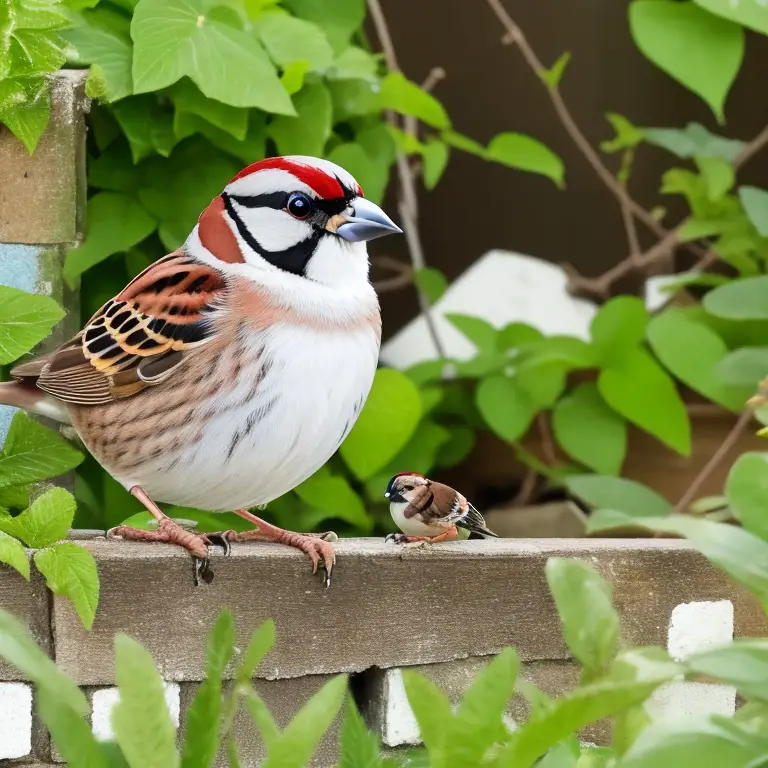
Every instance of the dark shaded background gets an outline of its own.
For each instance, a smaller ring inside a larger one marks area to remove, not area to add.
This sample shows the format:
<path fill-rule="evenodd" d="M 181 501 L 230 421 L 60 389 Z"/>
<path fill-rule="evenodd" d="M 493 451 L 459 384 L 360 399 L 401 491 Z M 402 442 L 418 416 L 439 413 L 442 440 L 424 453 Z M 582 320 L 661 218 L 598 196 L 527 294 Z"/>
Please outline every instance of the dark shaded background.
<path fill-rule="evenodd" d="M 434 191 L 420 193 L 421 230 L 427 261 L 453 279 L 490 248 L 512 249 L 555 262 L 570 262 L 586 275 L 598 274 L 628 254 L 627 243 L 617 202 L 581 156 L 557 118 L 544 86 L 527 66 L 516 47 L 501 45 L 504 29 L 483 0 L 383 0 L 400 65 L 408 78 L 421 83 L 434 66 L 443 66 L 447 75 L 434 92 L 447 109 L 456 130 L 486 144 L 497 132 L 516 131 L 536 137 L 560 155 L 566 166 L 566 190 L 560 192 L 549 179 L 495 165 L 453 150 L 446 173 Z M 720 126 L 705 104 L 647 61 L 635 47 L 629 32 L 626 3 L 605 0 L 508 0 L 505 5 L 546 67 L 551 65 L 563 51 L 570 50 L 573 56 L 559 87 L 575 119 L 594 147 L 613 134 L 603 114 L 616 111 L 642 127 L 682 127 L 692 120 L 729 137 L 750 140 L 768 121 L 768 38 L 748 33 L 744 65 L 726 103 L 726 126 Z M 657 195 L 662 171 L 682 161 L 658 148 L 640 147 L 629 190 L 647 209 L 663 203 L 669 210 L 664 226 L 673 227 L 685 211 L 673 197 Z M 382 295 L 385 337 L 390 336 L 418 312 L 412 290 L 407 289 Z M 752 160 L 738 178 L 740 182 L 768 186 L 768 151 Z M 388 238 L 375 243 L 372 251 L 408 260 L 402 238 Z M 618 156 L 602 155 L 611 170 L 617 169 Z M 655 242 L 640 225 L 644 248 Z M 384 205 L 389 212 L 397 212 L 391 196 Z M 370 29 L 371 44 L 378 46 L 376 34 Z"/>

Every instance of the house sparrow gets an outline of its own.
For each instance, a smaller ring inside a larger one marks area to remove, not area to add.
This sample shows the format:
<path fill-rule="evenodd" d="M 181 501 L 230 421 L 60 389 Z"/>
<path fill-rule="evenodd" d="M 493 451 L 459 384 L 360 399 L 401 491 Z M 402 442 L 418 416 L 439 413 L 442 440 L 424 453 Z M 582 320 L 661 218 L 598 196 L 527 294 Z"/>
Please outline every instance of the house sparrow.
<path fill-rule="evenodd" d="M 292 156 L 267 159 L 250 165 L 232 179 L 203 212 L 183 247 L 153 263 L 96 313 L 78 335 L 53 353 L 16 366 L 11 372 L 17 381 L 0 384 L 0 401 L 72 424 L 98 462 L 142 503 L 159 522 L 155 532 L 117 526 L 108 535 L 134 540 L 172 542 L 187 549 L 196 559 L 196 574 L 209 582 L 208 545 L 238 541 L 272 541 L 295 546 L 310 556 L 315 572 L 322 559 L 328 586 L 334 561 L 334 547 L 322 537 L 281 530 L 247 511 L 289 492 L 319 469 L 335 452 L 353 426 L 369 393 L 377 365 L 381 331 L 379 304 L 370 280 L 366 241 L 401 231 L 378 206 L 365 199 L 356 179 L 334 163 L 310 157 Z M 159 501 L 217 511 L 234 511 L 258 527 L 242 533 L 197 534 L 184 530 L 157 507 Z"/>
<path fill-rule="evenodd" d="M 391 516 L 403 534 L 389 534 L 385 539 L 400 543 L 432 543 L 460 538 L 467 539 L 472 532 L 481 536 L 498 537 L 488 529 L 483 518 L 476 508 L 461 494 L 449 486 L 432 481 L 417 473 L 401 473 L 393 477 L 388 484 L 385 497 L 389 499 Z"/>

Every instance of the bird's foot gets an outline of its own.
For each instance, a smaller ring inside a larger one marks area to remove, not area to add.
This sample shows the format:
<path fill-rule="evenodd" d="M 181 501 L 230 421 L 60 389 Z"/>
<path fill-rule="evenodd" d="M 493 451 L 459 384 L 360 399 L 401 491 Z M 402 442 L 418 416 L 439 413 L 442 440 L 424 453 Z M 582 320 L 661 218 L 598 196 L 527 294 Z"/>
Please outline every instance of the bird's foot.
<path fill-rule="evenodd" d="M 404 548 L 411 549 L 416 549 L 421 548 L 430 543 L 430 539 L 427 537 L 412 537 L 402 533 L 390 533 L 385 538 L 385 542 L 392 542 Z"/>
<path fill-rule="evenodd" d="M 256 525 L 256 529 L 239 532 L 230 530 L 208 535 L 209 540 L 213 537 L 219 537 L 224 539 L 228 542 L 242 542 L 255 541 L 281 543 L 299 549 L 308 555 L 313 565 L 313 573 L 317 572 L 319 565 L 323 566 L 325 572 L 323 581 L 326 588 L 330 586 L 332 573 L 335 563 L 335 552 L 332 542 L 337 541 L 339 537 L 332 531 L 317 534 L 311 533 L 299 533 L 288 531 L 272 525 L 248 513 L 243 515 L 244 511 L 240 509 L 237 513 Z"/>

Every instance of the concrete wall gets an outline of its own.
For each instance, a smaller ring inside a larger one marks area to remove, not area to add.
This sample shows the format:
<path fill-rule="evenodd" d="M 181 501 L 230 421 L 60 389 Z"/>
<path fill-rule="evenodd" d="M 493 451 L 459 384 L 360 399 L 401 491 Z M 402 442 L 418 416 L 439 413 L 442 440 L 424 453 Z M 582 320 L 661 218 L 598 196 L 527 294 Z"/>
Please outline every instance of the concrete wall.
<path fill-rule="evenodd" d="M 401 668 L 409 665 L 426 673 L 457 702 L 478 668 L 506 646 L 515 646 L 524 665 L 522 674 L 553 696 L 576 686 L 578 671 L 561 637 L 558 618 L 546 584 L 544 566 L 549 556 L 570 556 L 589 562 L 613 585 L 625 645 L 663 645 L 677 658 L 736 637 L 765 636 L 768 630 L 761 607 L 684 542 L 672 540 L 509 540 L 450 543 L 407 552 L 373 539 L 343 540 L 338 544 L 338 565 L 332 589 L 323 590 L 302 554 L 285 547 L 257 544 L 234 545 L 232 557 L 214 556 L 215 582 L 194 588 L 191 562 L 187 554 L 169 546 L 94 539 L 80 543 L 96 556 L 101 580 L 101 600 L 92 632 L 84 631 L 67 598 L 48 598 L 39 576 L 27 583 L 15 572 L 0 566 L 0 607 L 25 619 L 36 639 L 92 698 L 94 731 L 104 738 L 112 732 L 108 716 L 115 701 L 113 646 L 115 632 L 126 632 L 150 650 L 166 683 L 168 705 L 183 734 L 186 708 L 203 676 L 206 634 L 221 607 L 233 611 L 237 627 L 237 648 L 245 648 L 250 633 L 269 617 L 275 619 L 278 643 L 257 672 L 256 687 L 284 724 L 331 675 L 350 672 L 362 708 L 388 748 L 399 749 L 418 742 L 418 729 L 403 692 Z M 15 671 L 2 664 L 0 674 L 0 759 L 22 758 L 55 764 L 57 755 L 32 715 L 32 690 Z M 660 690 L 652 705 L 658 717 L 685 712 L 734 712 L 736 692 L 726 686 L 679 682 Z M 259 766 L 264 749 L 245 712 L 239 714 L 236 730 L 245 766 Z M 326 737 L 313 765 L 332 766 L 336 758 L 336 731 Z M 602 722 L 581 734 L 586 740 L 605 744 L 611 734 Z M 508 711 L 511 721 L 525 715 L 525 704 L 515 700 Z"/>

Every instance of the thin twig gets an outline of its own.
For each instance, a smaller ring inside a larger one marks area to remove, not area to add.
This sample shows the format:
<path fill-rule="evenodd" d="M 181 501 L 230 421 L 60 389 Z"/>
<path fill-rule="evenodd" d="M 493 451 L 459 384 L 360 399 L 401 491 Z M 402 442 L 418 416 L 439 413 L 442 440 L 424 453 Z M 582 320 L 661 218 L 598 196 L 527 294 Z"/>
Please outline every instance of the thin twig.
<path fill-rule="evenodd" d="M 557 465 L 557 458 L 554 440 L 550 426 L 547 412 L 542 411 L 537 414 L 536 421 L 542 443 L 542 450 L 545 462 L 551 466 Z"/>
<path fill-rule="evenodd" d="M 441 67 L 433 67 L 428 74 L 426 79 L 422 82 L 421 89 L 424 91 L 430 93 L 436 86 L 436 85 L 446 77 L 446 71 Z"/>
<path fill-rule="evenodd" d="M 744 146 L 735 160 L 734 165 L 737 170 L 743 165 L 754 155 L 764 148 L 768 143 L 768 125 L 749 142 Z"/>
<path fill-rule="evenodd" d="M 753 415 L 753 409 L 749 408 L 741 414 L 731 430 L 713 455 L 695 478 L 674 507 L 673 513 L 680 513 L 685 511 L 696 495 L 703 484 L 736 444 L 752 419 Z"/>
<path fill-rule="evenodd" d="M 641 255 L 641 250 L 635 222 L 626 200 L 622 199 L 620 205 L 624 227 L 626 232 L 629 249 L 629 258 L 636 266 L 636 264 Z"/>
<path fill-rule="evenodd" d="M 378 256 L 371 259 L 372 264 L 383 268 L 395 273 L 395 276 L 373 282 L 373 286 L 379 294 L 396 290 L 413 285 L 413 269 L 411 265 L 386 256 Z"/>
<path fill-rule="evenodd" d="M 423 269 L 426 265 L 418 225 L 418 202 L 413 171 L 405 154 L 398 150 L 396 163 L 400 185 L 400 199 L 398 208 L 414 272 Z M 393 42 L 384 13 L 379 0 L 367 0 L 368 7 L 385 59 L 389 71 L 400 71 Z M 426 295 L 417 288 L 417 296 L 421 312 L 424 318 L 438 357 L 445 358 L 446 352 L 438 333 L 436 324 Z M 396 115 L 389 110 L 385 116 L 391 125 L 398 128 Z"/>
<path fill-rule="evenodd" d="M 511 503 L 513 507 L 524 507 L 530 502 L 534 495 L 538 482 L 538 472 L 530 467 L 526 467 L 526 471 L 517 494 L 513 498 Z"/>

